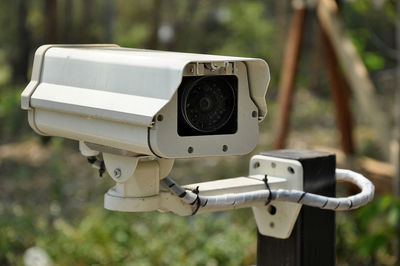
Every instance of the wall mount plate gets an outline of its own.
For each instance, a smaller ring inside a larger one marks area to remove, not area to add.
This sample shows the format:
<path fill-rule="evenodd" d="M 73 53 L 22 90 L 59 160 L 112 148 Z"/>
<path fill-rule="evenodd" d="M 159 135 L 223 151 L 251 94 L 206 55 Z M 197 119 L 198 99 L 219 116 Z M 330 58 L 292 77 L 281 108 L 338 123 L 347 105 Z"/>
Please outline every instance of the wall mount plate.
<path fill-rule="evenodd" d="M 270 182 L 270 190 L 285 189 L 290 189 L 303 190 L 303 167 L 299 161 L 266 156 L 262 155 L 257 155 L 252 157 L 250 161 L 249 174 L 251 176 L 267 175 L 267 178 L 274 178 L 278 177 L 286 180 L 283 182 Z M 263 235 L 284 239 L 289 237 L 296 221 L 302 205 L 294 203 L 286 202 L 271 201 L 268 205 L 262 207 L 258 206 L 252 207 L 258 228 L 259 232 Z"/>

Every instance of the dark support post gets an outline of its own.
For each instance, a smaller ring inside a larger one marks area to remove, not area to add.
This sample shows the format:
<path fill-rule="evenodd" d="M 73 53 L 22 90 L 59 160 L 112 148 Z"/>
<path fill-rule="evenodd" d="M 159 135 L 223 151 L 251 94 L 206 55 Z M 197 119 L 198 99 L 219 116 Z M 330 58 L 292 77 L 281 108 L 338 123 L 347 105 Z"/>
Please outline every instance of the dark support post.
<path fill-rule="evenodd" d="M 303 206 L 291 236 L 287 239 L 278 239 L 264 236 L 258 233 L 257 258 L 257 265 L 262 266 L 266 265 L 271 266 L 283 265 L 304 266 L 331 266 L 335 265 L 335 213 L 331 211 Z M 298 161 L 302 164 L 303 170 L 304 190 L 308 192 L 329 196 L 335 196 L 335 176 L 336 162 L 335 155 L 323 152 L 294 150 L 278 150 L 260 154 L 274 157 L 294 160 Z"/>

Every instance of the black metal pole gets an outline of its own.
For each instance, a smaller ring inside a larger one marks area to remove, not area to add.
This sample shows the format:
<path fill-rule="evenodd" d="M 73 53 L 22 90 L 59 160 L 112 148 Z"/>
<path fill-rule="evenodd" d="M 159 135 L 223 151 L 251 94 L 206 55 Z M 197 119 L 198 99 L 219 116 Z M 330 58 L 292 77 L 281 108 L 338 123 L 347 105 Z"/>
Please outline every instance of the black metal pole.
<path fill-rule="evenodd" d="M 257 257 L 257 265 L 260 266 L 266 265 L 271 266 L 281 265 L 300 266 L 331 266 L 335 265 L 335 212 L 316 208 L 303 206 L 291 236 L 287 239 L 278 239 L 264 236 L 258 233 Z M 278 150 L 260 154 L 264 155 L 299 161 L 302 165 L 303 169 L 304 190 L 308 192 L 329 196 L 335 196 L 336 191 L 335 186 L 335 176 L 336 162 L 335 155 L 329 153 L 312 151 L 296 150 Z"/>

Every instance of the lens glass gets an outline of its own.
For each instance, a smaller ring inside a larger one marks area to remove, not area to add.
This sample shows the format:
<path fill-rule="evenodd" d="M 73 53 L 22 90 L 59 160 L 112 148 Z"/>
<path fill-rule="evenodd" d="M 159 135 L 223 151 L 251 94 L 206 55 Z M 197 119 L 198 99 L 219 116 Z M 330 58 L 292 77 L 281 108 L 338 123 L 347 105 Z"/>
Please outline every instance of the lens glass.
<path fill-rule="evenodd" d="M 184 90 L 181 101 L 181 108 L 182 114 L 186 122 L 194 129 L 204 133 L 216 131 L 224 126 L 230 119 L 235 109 L 235 104 L 236 102 L 234 88 L 224 78 L 215 76 L 213 77 L 208 76 L 195 80 Z"/>

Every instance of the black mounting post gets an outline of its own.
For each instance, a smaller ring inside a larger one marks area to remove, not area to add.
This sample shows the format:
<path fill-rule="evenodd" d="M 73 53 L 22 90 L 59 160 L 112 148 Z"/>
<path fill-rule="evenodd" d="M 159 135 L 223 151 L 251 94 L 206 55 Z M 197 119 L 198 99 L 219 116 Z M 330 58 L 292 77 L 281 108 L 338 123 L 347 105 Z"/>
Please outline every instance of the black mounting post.
<path fill-rule="evenodd" d="M 298 266 L 335 266 L 335 213 L 332 211 L 303 206 L 291 235 L 288 239 L 278 239 L 264 236 L 258 233 L 257 257 L 257 265 L 262 266 L 266 265 L 271 266 L 283 265 Z M 334 197 L 336 193 L 336 183 L 335 178 L 336 160 L 335 155 L 329 153 L 303 150 L 277 150 L 268 152 L 260 153 L 263 155 L 299 161 L 302 165 L 303 169 L 303 174 L 304 190 L 308 192 Z"/>

